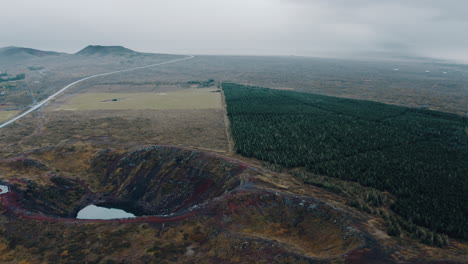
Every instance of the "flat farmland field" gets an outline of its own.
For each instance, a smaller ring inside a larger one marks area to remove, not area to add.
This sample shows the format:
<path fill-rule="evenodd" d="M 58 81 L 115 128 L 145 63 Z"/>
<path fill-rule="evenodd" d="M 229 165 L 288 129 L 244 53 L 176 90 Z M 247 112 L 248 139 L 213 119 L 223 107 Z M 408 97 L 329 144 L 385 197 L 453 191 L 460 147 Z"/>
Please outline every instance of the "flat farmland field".
<path fill-rule="evenodd" d="M 15 116 L 15 115 L 19 113 L 19 111 L 0 111 L 0 122 L 6 121 L 11 118 Z"/>
<path fill-rule="evenodd" d="M 148 109 L 152 110 L 169 109 L 221 109 L 221 94 L 214 89 L 209 88 L 207 89 L 192 89 L 184 91 L 161 93 L 82 93 L 69 96 L 67 99 L 59 103 L 55 103 L 49 110 L 141 110 Z"/>
<path fill-rule="evenodd" d="M 17 153 L 26 152 L 36 149 L 65 144 L 70 140 L 92 145 L 101 148 L 126 148 L 130 146 L 155 145 L 179 145 L 189 147 L 209 149 L 218 152 L 226 152 L 228 145 L 225 132 L 224 113 L 223 109 L 161 109 L 159 110 L 88 110 L 66 111 L 43 111 L 43 118 L 25 119 L 18 123 L 0 130 L 0 159 L 14 157 Z M 40 132 L 36 131 L 37 127 L 41 127 Z M 17 142 L 11 147 L 12 142 Z"/>

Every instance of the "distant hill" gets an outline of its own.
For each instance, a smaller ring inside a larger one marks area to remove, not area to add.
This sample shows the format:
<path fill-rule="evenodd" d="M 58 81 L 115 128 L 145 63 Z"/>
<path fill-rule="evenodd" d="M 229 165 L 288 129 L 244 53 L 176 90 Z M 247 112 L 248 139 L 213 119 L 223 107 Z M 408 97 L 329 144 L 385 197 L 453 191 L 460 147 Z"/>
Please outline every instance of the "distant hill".
<path fill-rule="evenodd" d="M 30 48 L 16 47 L 12 47 L 14 46 L 10 47 L 0 48 L 0 57 L 21 57 L 25 58 L 32 57 L 36 57 L 55 56 L 60 55 L 63 53 L 48 51 L 44 51 Z"/>
<path fill-rule="evenodd" d="M 90 45 L 75 54 L 77 55 L 92 56 L 109 56 L 107 55 L 116 56 L 120 56 L 127 55 L 138 54 L 138 52 L 132 50 L 124 47 L 122 46 L 104 46 L 94 45 Z"/>

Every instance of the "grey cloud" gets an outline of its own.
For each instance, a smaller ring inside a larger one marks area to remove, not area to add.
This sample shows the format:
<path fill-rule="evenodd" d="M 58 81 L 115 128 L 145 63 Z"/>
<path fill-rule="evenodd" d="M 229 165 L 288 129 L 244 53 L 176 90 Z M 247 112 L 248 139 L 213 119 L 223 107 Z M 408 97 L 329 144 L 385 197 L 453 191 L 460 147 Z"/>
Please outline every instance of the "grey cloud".
<path fill-rule="evenodd" d="M 10 11 L 0 15 L 0 23 L 10 30 L 3 31 L 0 46 L 15 45 L 62 51 L 75 52 L 87 44 L 122 45 L 142 51 L 176 53 L 211 54 L 284 55 L 341 56 L 377 52 L 385 52 L 442 57 L 468 61 L 468 37 L 464 33 L 468 27 L 465 12 L 468 8 L 468 1 L 450 0 L 439 1 L 429 0 L 239 0 L 165 0 L 83 0 L 79 1 L 63 0 L 15 0 L 3 4 L 2 9 Z"/>

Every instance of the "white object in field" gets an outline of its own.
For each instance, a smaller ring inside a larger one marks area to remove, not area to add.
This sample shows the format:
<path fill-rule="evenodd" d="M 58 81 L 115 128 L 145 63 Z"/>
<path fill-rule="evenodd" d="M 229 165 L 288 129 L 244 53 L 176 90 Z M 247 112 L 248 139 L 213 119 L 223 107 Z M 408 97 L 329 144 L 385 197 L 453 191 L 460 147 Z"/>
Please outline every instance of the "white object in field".
<path fill-rule="evenodd" d="M 4 194 L 9 192 L 9 190 L 8 186 L 4 185 L 0 185 L 0 194 Z"/>

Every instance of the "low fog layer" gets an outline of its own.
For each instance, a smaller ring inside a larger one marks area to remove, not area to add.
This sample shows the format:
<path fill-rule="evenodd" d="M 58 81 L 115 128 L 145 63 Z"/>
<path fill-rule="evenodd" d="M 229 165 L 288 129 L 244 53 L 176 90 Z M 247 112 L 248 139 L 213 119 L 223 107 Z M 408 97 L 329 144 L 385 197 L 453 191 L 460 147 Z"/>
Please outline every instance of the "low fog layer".
<path fill-rule="evenodd" d="M 434 57 L 468 62 L 468 35 L 464 33 L 468 27 L 468 17 L 464 14 L 468 8 L 468 2 L 457 0 L 411 0 L 236 0 L 173 0 L 169 1 L 157 0 L 101 0 L 97 1 L 89 0 L 74 1 L 52 0 L 35 1 L 24 0 L 2 2 L 2 15 L 0 21 L 2 28 L 0 47 L 13 45 L 68 52 L 75 52 L 89 44 L 112 45 L 123 45 L 139 51 L 194 54 L 294 55 L 317 56 L 334 56 L 332 57 L 391 54 Z"/>

